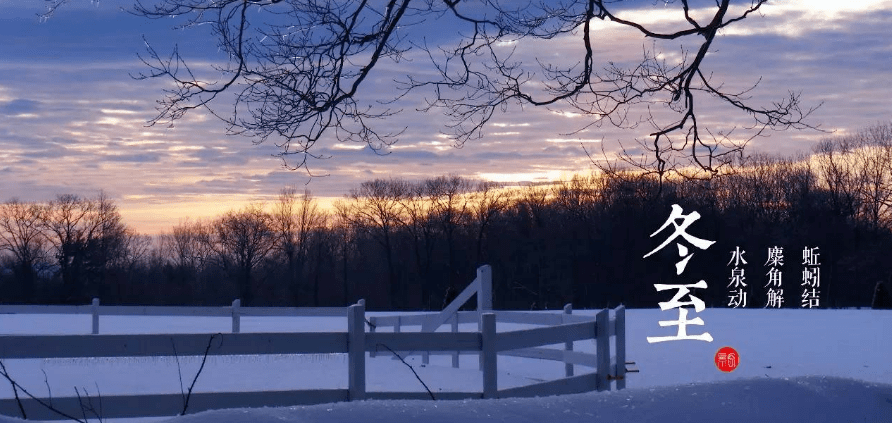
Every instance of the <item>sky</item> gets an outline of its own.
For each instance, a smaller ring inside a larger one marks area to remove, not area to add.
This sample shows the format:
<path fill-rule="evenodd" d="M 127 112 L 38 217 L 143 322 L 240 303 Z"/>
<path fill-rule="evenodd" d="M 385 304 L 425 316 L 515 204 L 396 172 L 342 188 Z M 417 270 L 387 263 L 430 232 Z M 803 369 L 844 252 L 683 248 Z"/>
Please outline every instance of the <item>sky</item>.
<path fill-rule="evenodd" d="M 592 117 L 574 114 L 559 106 L 551 108 L 513 107 L 495 115 L 481 137 L 456 148 L 445 132 L 450 121 L 439 111 L 417 112 L 428 93 L 420 92 L 402 99 L 403 112 L 387 120 L 382 128 L 407 128 L 397 143 L 382 156 L 361 145 L 340 143 L 332 137 L 321 140 L 315 152 L 331 158 L 311 161 L 312 178 L 303 170 L 284 169 L 273 143 L 255 144 L 250 138 L 226 135 L 225 126 L 207 113 L 190 113 L 170 127 L 166 125 L 147 126 L 169 82 L 159 79 L 137 81 L 131 76 L 147 70 L 136 55 L 144 52 L 146 40 L 161 53 L 169 53 L 176 45 L 192 63 L 213 63 L 222 59 L 207 28 L 174 29 L 179 19 L 148 20 L 120 11 L 132 2 L 73 0 L 47 21 L 37 19 L 45 4 L 43 0 L 0 0 L 0 159 L 0 200 L 46 201 L 66 192 L 92 197 L 102 190 L 117 202 L 126 222 L 140 232 L 159 233 L 183 220 L 213 216 L 251 201 L 272 201 L 284 186 L 307 189 L 327 203 L 369 179 L 399 177 L 413 180 L 448 174 L 505 182 L 546 181 L 593 169 L 580 143 L 590 150 L 612 152 L 646 136 L 650 128 L 619 129 L 604 125 L 569 134 L 591 122 Z M 728 87 L 744 89 L 758 81 L 758 87 L 751 93 L 754 104 L 767 105 L 786 96 L 787 91 L 800 92 L 805 107 L 821 105 L 807 121 L 831 133 L 814 130 L 771 132 L 750 142 L 750 150 L 782 155 L 806 152 L 830 133 L 845 134 L 892 118 L 892 0 L 821 1 L 794 0 L 768 3 L 760 13 L 721 31 L 703 65 Z M 636 32 L 606 23 L 596 22 L 595 66 L 632 60 L 653 43 Z M 382 100 L 393 93 L 393 78 L 430 73 L 430 64 L 413 51 L 406 62 L 381 64 L 358 96 L 363 101 Z M 514 47 L 518 58 L 568 64 L 580 57 L 578 37 L 570 35 L 545 42 L 521 40 Z M 672 29 L 684 18 L 677 4 L 636 0 L 624 3 L 621 16 Z M 747 123 L 745 113 L 706 104 L 700 111 L 700 120 L 719 129 Z M 678 57 L 678 46 L 661 44 L 657 46 L 669 61 Z M 447 43 L 455 30 L 445 25 L 435 30 Z M 702 8 L 715 2 L 693 2 L 695 16 L 704 16 Z"/>

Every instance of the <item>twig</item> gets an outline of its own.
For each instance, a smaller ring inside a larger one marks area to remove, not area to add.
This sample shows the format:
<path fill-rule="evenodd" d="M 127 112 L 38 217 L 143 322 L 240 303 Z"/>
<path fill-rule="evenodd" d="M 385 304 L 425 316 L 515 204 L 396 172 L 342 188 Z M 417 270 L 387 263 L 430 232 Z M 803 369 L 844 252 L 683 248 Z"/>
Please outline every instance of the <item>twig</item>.
<path fill-rule="evenodd" d="M 2 368 L 2 373 L 5 378 L 11 383 L 16 401 L 22 415 L 23 419 L 27 420 L 27 416 L 22 403 L 19 397 L 15 382 L 11 378 L 8 374 L 4 364 L 0 360 L 0 368 Z"/>
<path fill-rule="evenodd" d="M 385 344 L 378 343 L 375 347 L 384 347 L 392 353 L 404 364 L 412 371 L 416 378 L 425 388 L 432 399 L 432 400 L 436 400 L 435 396 L 429 388 L 425 383 L 420 377 L 414 369 L 414 367 L 409 364 L 396 352 Z"/>
<path fill-rule="evenodd" d="M 211 336 L 205 351 L 200 367 L 197 372 L 189 388 L 184 401 L 184 406 L 181 415 L 185 415 L 188 405 L 191 394 L 199 376 L 201 373 L 206 362 L 206 360 L 215 337 L 220 336 L 222 346 L 222 333 L 218 333 Z"/>
<path fill-rule="evenodd" d="M 82 386 L 84 397 L 81 397 L 80 391 L 75 387 L 76 394 L 84 417 L 84 422 L 88 422 L 89 420 L 86 413 L 89 411 L 91 415 L 97 419 L 101 423 L 103 422 L 102 411 L 102 404 L 101 395 L 97 382 L 96 386 L 97 390 L 97 395 L 99 406 L 99 410 L 93 405 L 92 398 L 86 388 Z"/>
<path fill-rule="evenodd" d="M 77 387 L 75 387 L 75 391 L 78 399 L 84 420 L 82 421 L 87 422 L 88 420 L 86 416 L 86 410 L 84 406 L 81 398 L 80 393 Z"/>
<path fill-rule="evenodd" d="M 48 397 L 49 403 L 52 407 L 52 395 L 51 388 L 48 382 L 48 377 L 45 371 L 46 370 L 42 368 L 41 370 L 44 376 L 44 381 L 46 386 L 48 390 Z"/>
<path fill-rule="evenodd" d="M 179 380 L 181 391 L 181 395 L 184 405 L 186 402 L 186 396 L 184 390 L 182 375 L 180 363 L 178 357 L 178 355 L 173 338 L 170 338 L 174 354 L 175 359 L 177 364 Z"/>
<path fill-rule="evenodd" d="M 0 362 L 0 368 L 2 368 L 2 371 L 0 371 L 0 375 L 4 376 L 14 387 L 20 389 L 24 394 L 49 410 L 61 416 L 74 421 L 81 423 L 88 423 L 85 421 L 83 421 L 59 410 L 33 395 L 23 387 L 13 380 L 11 378 L 5 370 L 5 365 L 4 367 L 1 360 Z"/>
<path fill-rule="evenodd" d="M 96 384 L 97 392 L 97 396 L 99 400 L 99 410 L 97 411 L 95 406 L 93 405 L 92 398 L 85 387 L 82 387 L 85 396 L 82 399 L 80 392 L 76 386 L 75 389 L 80 407 L 82 411 L 84 419 L 84 422 L 88 422 L 89 420 L 86 414 L 87 411 L 101 423 L 103 422 L 102 414 L 101 395 L 99 391 L 98 383 Z M 86 398 L 86 404 L 84 401 Z"/>
<path fill-rule="evenodd" d="M 103 414 L 102 397 L 101 393 L 99 389 L 98 382 L 94 382 L 97 390 L 97 396 L 99 404 L 99 412 L 97 417 L 100 423 L 104 422 L 102 416 Z"/>

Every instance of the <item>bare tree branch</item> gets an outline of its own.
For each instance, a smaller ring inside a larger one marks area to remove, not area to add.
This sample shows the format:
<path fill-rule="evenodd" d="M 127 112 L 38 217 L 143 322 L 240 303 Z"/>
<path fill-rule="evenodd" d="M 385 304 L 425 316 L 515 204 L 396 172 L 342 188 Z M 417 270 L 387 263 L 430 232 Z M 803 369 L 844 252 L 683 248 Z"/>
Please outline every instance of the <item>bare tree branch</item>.
<path fill-rule="evenodd" d="M 392 353 L 396 357 L 405 365 L 410 368 L 416 378 L 423 386 L 426 390 L 430 396 L 432 400 L 436 400 L 435 396 L 430 389 L 426 384 L 420 377 L 415 370 L 414 367 L 407 363 L 404 358 L 395 351 L 388 346 L 384 344 L 378 343 L 375 347 L 383 347 Z"/>
<path fill-rule="evenodd" d="M 691 165 L 713 175 L 728 167 L 750 140 L 767 130 L 816 129 L 806 121 L 814 108 L 803 108 L 797 92 L 767 106 L 754 106 L 744 92 L 733 93 L 711 79 L 705 60 L 720 30 L 759 14 L 769 1 L 755 0 L 732 7 L 730 0 L 716 0 L 713 5 L 692 7 L 688 0 L 668 0 L 664 12 L 684 19 L 669 26 L 636 19 L 622 1 L 584 0 L 514 2 L 503 0 L 464 2 L 457 0 L 159 0 L 151 2 L 136 0 L 132 13 L 152 19 L 178 17 L 178 29 L 209 25 L 225 58 L 221 65 L 192 67 L 175 46 L 169 55 L 162 55 L 146 41 L 146 55 L 141 57 L 149 69 L 137 79 L 162 78 L 174 84 L 158 103 L 158 113 L 150 124 L 170 124 L 198 108 L 224 121 L 229 133 L 249 136 L 255 143 L 274 142 L 287 167 L 308 169 L 309 160 L 327 158 L 315 144 L 324 139 L 364 143 L 377 152 L 385 152 L 406 128 L 376 129 L 401 110 L 391 108 L 410 93 L 421 91 L 430 96 L 420 111 L 441 110 L 453 121 L 447 126 L 456 146 L 481 137 L 487 124 L 497 112 L 527 105 L 567 109 L 590 117 L 576 132 L 605 124 L 633 130 L 646 123 L 654 129 L 636 140 L 646 156 L 639 160 L 622 151 L 618 158 L 627 165 L 663 177 L 671 173 L 692 175 L 681 169 Z M 603 66 L 595 63 L 598 21 L 630 29 L 654 45 L 632 64 L 606 58 Z M 371 76 L 382 62 L 398 63 L 416 58 L 415 51 L 429 59 L 432 75 L 415 72 L 396 82 L 397 93 L 389 101 L 367 97 L 366 88 L 378 84 Z M 697 118 L 705 96 L 750 116 L 749 135 L 739 140 Z M 549 59 L 523 57 L 518 45 L 553 39 L 576 43 L 578 60 L 556 65 Z M 655 44 L 666 41 L 681 42 L 681 61 L 667 64 Z M 452 25 L 447 34 L 430 35 L 424 30 L 441 21 Z M 49 15 L 68 0 L 48 0 Z"/>
<path fill-rule="evenodd" d="M 202 361 L 198 370 L 195 375 L 191 384 L 184 398 L 184 402 L 182 412 L 181 410 L 181 415 L 185 415 L 188 408 L 189 401 L 193 390 L 198 378 L 200 375 L 204 367 L 211 347 L 214 339 L 219 336 L 222 344 L 222 333 L 218 333 L 211 336 L 203 356 Z"/>
<path fill-rule="evenodd" d="M 51 411 L 67 419 L 82 423 L 87 423 L 86 417 L 83 420 L 76 418 L 55 408 L 51 405 L 38 398 L 33 395 L 23 387 L 13 380 L 6 370 L 5 366 L 1 360 L 0 363 L 0 374 L 9 381 L 15 390 L 16 388 L 21 391 L 30 398 L 36 401 L 37 403 Z M 21 410 L 21 403 L 19 403 L 20 408 Z M 22 410 L 23 414 L 24 417 L 24 410 Z M 86 412 L 82 409 L 84 413 Z"/>
<path fill-rule="evenodd" d="M 27 420 L 27 416 L 20 398 L 18 394 L 18 390 L 17 385 L 11 378 L 8 374 L 4 364 L 0 360 L 0 371 L 2 371 L 2 375 L 9 381 L 13 390 L 15 399 L 21 413 L 23 419 Z"/>

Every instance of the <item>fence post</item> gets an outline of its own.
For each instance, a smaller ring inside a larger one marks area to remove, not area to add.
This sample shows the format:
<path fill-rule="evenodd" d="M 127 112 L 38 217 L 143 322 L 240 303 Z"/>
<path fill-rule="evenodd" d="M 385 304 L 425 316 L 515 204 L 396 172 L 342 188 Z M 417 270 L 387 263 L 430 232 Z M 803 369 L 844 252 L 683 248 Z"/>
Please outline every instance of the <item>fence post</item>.
<path fill-rule="evenodd" d="M 99 334 L 99 312 L 100 298 L 93 298 L 91 306 L 92 316 L 92 334 Z"/>
<path fill-rule="evenodd" d="M 596 314 L 596 349 L 597 371 L 597 391 L 610 391 L 610 381 L 608 377 L 610 373 L 609 330 L 609 313 L 608 309 L 604 309 Z"/>
<path fill-rule="evenodd" d="M 240 333 L 240 299 L 235 299 L 232 303 L 231 307 L 232 321 L 232 333 Z"/>
<path fill-rule="evenodd" d="M 477 277 L 480 281 L 480 287 L 477 293 L 478 310 L 492 310 L 492 275 L 491 266 L 487 265 L 482 265 L 477 270 Z"/>
<path fill-rule="evenodd" d="M 574 375 L 574 365 L 565 361 L 565 377 L 570 377 Z M 563 310 L 565 315 L 572 315 L 572 304 L 569 303 L 565 305 Z M 570 342 L 565 342 L 565 351 L 573 351 L 574 346 L 572 341 L 568 341 Z M 565 318 L 564 317 L 563 322 L 565 323 L 569 323 L 569 319 Z"/>
<path fill-rule="evenodd" d="M 492 310 L 492 291 L 491 266 L 487 265 L 484 265 L 477 268 L 477 279 L 479 282 L 479 287 L 477 293 L 478 331 L 482 331 L 482 316 L 485 311 Z M 481 353 L 479 357 L 479 369 L 483 370 L 484 364 L 483 353 Z"/>
<path fill-rule="evenodd" d="M 497 355 L 495 347 L 496 335 L 496 316 L 492 313 L 486 313 L 481 316 L 480 323 L 482 328 L 481 332 L 482 340 L 481 350 L 483 378 L 483 398 L 496 398 L 498 393 L 497 382 Z"/>
<path fill-rule="evenodd" d="M 621 305 L 615 309 L 615 347 L 616 361 L 615 368 L 616 384 L 617 390 L 626 389 L 626 382 L 625 377 L 626 371 L 625 362 L 626 358 L 625 325 L 625 309 L 623 305 Z"/>
<path fill-rule="evenodd" d="M 451 329 L 452 333 L 458 333 L 458 312 L 452 316 Z M 459 353 L 460 352 L 456 351 L 452 353 L 452 368 L 459 368 Z"/>
<path fill-rule="evenodd" d="M 348 307 L 348 376 L 349 392 L 348 399 L 351 401 L 365 399 L 366 394 L 365 347 L 365 326 L 364 305 L 359 304 Z"/>

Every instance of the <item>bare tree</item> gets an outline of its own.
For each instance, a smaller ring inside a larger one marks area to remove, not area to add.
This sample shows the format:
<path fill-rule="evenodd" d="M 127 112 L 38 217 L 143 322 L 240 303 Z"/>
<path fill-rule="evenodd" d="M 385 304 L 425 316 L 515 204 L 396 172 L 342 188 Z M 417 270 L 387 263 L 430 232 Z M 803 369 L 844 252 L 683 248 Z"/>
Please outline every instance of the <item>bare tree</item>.
<path fill-rule="evenodd" d="M 325 216 L 320 210 L 316 201 L 307 189 L 299 196 L 293 186 L 282 190 L 271 214 L 271 223 L 277 239 L 276 244 L 276 249 L 283 257 L 287 265 L 288 278 L 294 295 L 298 295 L 299 287 L 308 259 L 312 235 L 319 235 L 318 229 L 324 226 Z M 318 303 L 318 286 L 313 285 L 314 303 Z"/>
<path fill-rule="evenodd" d="M 67 301 L 87 301 L 90 295 L 98 295 L 104 284 L 106 273 L 110 266 L 125 259 L 127 254 L 128 230 L 124 223 L 116 205 L 105 193 L 101 192 L 96 198 L 82 198 L 75 195 L 59 195 L 54 201 L 50 202 L 42 216 L 42 226 L 49 241 L 55 250 L 55 256 L 63 282 L 63 298 Z"/>
<path fill-rule="evenodd" d="M 334 203 L 334 221 L 333 230 L 337 232 L 337 242 L 341 264 L 342 300 L 342 304 L 350 304 L 351 300 L 351 294 L 349 272 L 349 261 L 355 247 L 355 229 L 354 220 L 352 216 L 352 203 L 339 200 Z"/>
<path fill-rule="evenodd" d="M 122 264 L 128 261 L 132 231 L 128 229 L 124 223 L 117 206 L 104 192 L 100 192 L 96 198 L 89 200 L 92 204 L 92 213 L 87 214 L 86 227 L 86 268 L 95 284 L 101 287 L 104 283 L 104 278 L 107 270 L 113 266 Z"/>
<path fill-rule="evenodd" d="M 789 160 L 779 157 L 762 154 L 750 156 L 743 160 L 739 175 L 731 175 L 731 179 L 736 177 L 742 181 L 742 185 L 735 189 L 739 195 L 744 196 L 744 206 L 753 214 L 754 218 L 764 221 L 783 222 L 789 203 L 786 197 L 787 192 L 783 185 L 788 182 L 787 172 L 794 164 Z"/>
<path fill-rule="evenodd" d="M 861 188 L 854 151 L 857 147 L 854 139 L 850 137 L 824 139 L 815 148 L 817 162 L 816 169 L 823 183 L 829 191 L 832 208 L 835 214 L 849 218 L 855 218 L 861 206 L 861 199 L 859 193 Z"/>
<path fill-rule="evenodd" d="M 892 123 L 874 125 L 859 132 L 856 136 L 859 147 L 855 151 L 861 190 L 862 219 L 875 229 L 888 225 L 892 211 Z"/>
<path fill-rule="evenodd" d="M 88 230 L 86 223 L 88 219 L 87 215 L 92 212 L 93 205 L 88 201 L 74 195 L 59 195 L 54 201 L 50 202 L 46 212 L 43 216 L 43 224 L 47 231 L 49 240 L 55 249 L 55 256 L 63 282 L 63 296 L 67 301 L 81 300 L 82 290 L 81 270 L 83 262 L 83 251 L 85 247 Z"/>
<path fill-rule="evenodd" d="M 271 218 L 259 205 L 253 204 L 237 212 L 231 211 L 225 214 L 214 222 L 212 232 L 207 233 L 206 241 L 215 252 L 222 268 L 228 271 L 235 277 L 239 291 L 240 298 L 243 305 L 250 305 L 253 300 L 255 287 L 253 276 L 254 271 L 275 246 L 275 235 L 271 225 Z"/>
<path fill-rule="evenodd" d="M 425 180 L 425 192 L 431 204 L 430 216 L 440 227 L 445 237 L 447 257 L 447 278 L 448 288 L 455 290 L 461 282 L 459 268 L 457 264 L 456 249 L 458 232 L 464 227 L 469 217 L 470 202 L 468 196 L 472 188 L 472 181 L 456 175 L 450 175 Z"/>
<path fill-rule="evenodd" d="M 167 259 L 178 269 L 182 272 L 197 271 L 207 260 L 210 253 L 209 248 L 206 243 L 201 242 L 201 228 L 202 222 L 192 222 L 186 220 L 173 227 L 170 233 L 161 234 L 161 243 Z"/>
<path fill-rule="evenodd" d="M 470 212 L 473 217 L 473 225 L 477 227 L 475 229 L 476 249 L 476 266 L 485 264 L 483 256 L 483 242 L 486 236 L 487 231 L 493 220 L 500 213 L 509 205 L 509 193 L 497 183 L 485 181 L 477 182 L 471 201 Z"/>
<path fill-rule="evenodd" d="M 125 248 L 124 252 L 114 264 L 123 269 L 133 269 L 138 266 L 149 262 L 153 257 L 157 257 L 157 238 L 150 235 L 137 233 L 128 229 L 125 233 Z"/>
<path fill-rule="evenodd" d="M 574 218 L 582 222 L 587 222 L 590 217 L 592 208 L 598 200 L 600 193 L 600 186 L 603 182 L 603 178 L 598 174 L 593 173 L 587 176 L 579 175 L 574 175 L 569 181 L 561 181 L 552 188 L 555 203 L 568 212 L 574 214 Z"/>
<path fill-rule="evenodd" d="M 161 260 L 170 267 L 169 279 L 185 299 L 206 291 L 209 279 L 206 271 L 217 258 L 211 243 L 212 226 L 210 222 L 200 220 L 196 221 L 184 220 L 173 227 L 169 233 L 160 234 L 160 250 Z M 211 277 L 214 283 L 218 282 L 215 278 Z M 213 290 L 220 290 L 214 286 Z"/>
<path fill-rule="evenodd" d="M 12 256 L 13 261 L 12 269 L 15 276 L 20 282 L 18 296 L 21 300 L 30 301 L 33 295 L 38 271 L 46 259 L 46 239 L 43 233 L 42 219 L 46 208 L 37 203 L 27 203 L 12 199 L 0 205 L 0 251 L 8 251 Z"/>
<path fill-rule="evenodd" d="M 705 58 L 716 46 L 720 30 L 757 16 L 769 1 L 753 0 L 731 4 L 730 0 L 696 3 L 685 0 L 666 0 L 660 13 L 678 16 L 678 23 L 665 31 L 661 23 L 637 21 L 623 9 L 624 1 L 589 0 L 516 2 L 495 0 L 468 2 L 457 0 L 322 1 L 274 0 L 136 0 L 134 13 L 152 19 L 179 17 L 178 29 L 210 25 L 226 64 L 212 69 L 192 68 L 176 48 L 167 56 L 150 47 L 143 59 L 150 69 L 141 78 L 164 77 L 174 84 L 159 103 L 159 112 L 153 123 L 175 121 L 194 109 L 206 109 L 223 121 L 232 133 L 249 135 L 257 142 L 271 140 L 279 146 L 281 156 L 298 155 L 293 167 L 305 167 L 309 157 L 319 157 L 314 145 L 329 133 L 341 141 L 359 141 L 378 151 L 394 142 L 402 129 L 379 131 L 375 121 L 394 115 L 393 103 L 364 96 L 363 90 L 377 79 L 371 75 L 384 64 L 428 56 L 432 78 L 409 75 L 396 85 L 397 99 L 411 91 L 422 90 L 429 97 L 429 108 L 442 108 L 453 121 L 451 133 L 457 145 L 480 136 L 493 114 L 510 106 L 530 105 L 561 108 L 591 117 L 578 131 L 606 123 L 630 129 L 646 123 L 653 128 L 637 138 L 644 155 L 637 160 L 629 149 L 619 156 L 621 161 L 663 176 L 691 164 L 715 174 L 751 139 L 767 129 L 811 128 L 805 120 L 813 109 L 802 109 L 799 95 L 792 92 L 764 107 L 753 103 L 752 89 L 734 90 L 713 77 Z M 633 30 L 646 43 L 653 42 L 640 59 L 629 64 L 608 55 L 600 65 L 596 60 L 597 44 L 610 43 L 596 32 L 597 20 Z M 718 104 L 749 117 L 749 136 L 731 135 L 734 128 L 710 127 L 698 118 L 698 106 L 713 108 Z M 550 59 L 523 57 L 513 45 L 530 42 L 551 42 L 564 47 L 572 43 L 576 54 L 558 65 Z M 674 62 L 663 59 L 661 47 L 676 49 L 681 44 L 682 59 Z M 70 0 L 48 0 L 47 16 Z M 430 29 L 448 25 L 448 31 L 431 40 Z M 218 80 L 204 76 L 223 74 Z"/>
<path fill-rule="evenodd" d="M 420 278 L 426 282 L 421 284 L 421 302 L 423 309 L 430 309 L 433 298 L 430 281 L 431 267 L 434 252 L 435 236 L 435 228 L 431 218 L 432 203 L 428 199 L 425 193 L 426 185 L 422 182 L 410 184 L 400 201 L 406 220 L 406 227 L 411 235 L 414 247 L 415 262 Z"/>
<path fill-rule="evenodd" d="M 313 256 L 308 262 L 308 272 L 311 276 L 312 281 L 313 305 L 318 308 L 321 304 L 321 299 L 320 294 L 322 282 L 322 276 L 326 269 L 326 260 L 337 248 L 336 243 L 330 235 L 331 231 L 329 225 L 329 214 L 325 213 L 319 213 L 316 222 L 311 228 L 311 232 L 309 237 L 310 243 L 308 248 Z"/>
<path fill-rule="evenodd" d="M 406 294 L 399 276 L 394 255 L 395 237 L 396 230 L 403 226 L 405 222 L 400 200 L 404 197 L 408 189 L 408 182 L 397 179 L 378 179 L 361 183 L 359 189 L 351 190 L 349 197 L 353 203 L 351 218 L 354 227 L 369 231 L 372 236 L 382 248 L 384 252 L 390 289 L 390 299 L 394 301 Z"/>

